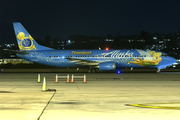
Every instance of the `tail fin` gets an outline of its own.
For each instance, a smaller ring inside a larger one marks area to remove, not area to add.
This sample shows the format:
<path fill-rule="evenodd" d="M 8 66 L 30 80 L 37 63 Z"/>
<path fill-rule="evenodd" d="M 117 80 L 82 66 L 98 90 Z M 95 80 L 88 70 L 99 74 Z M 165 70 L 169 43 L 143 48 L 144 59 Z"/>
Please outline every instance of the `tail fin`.
<path fill-rule="evenodd" d="M 18 46 L 21 52 L 22 51 L 29 51 L 44 50 L 54 50 L 54 49 L 43 46 L 38 44 L 31 36 L 21 24 L 22 23 L 17 22 L 13 22 L 14 29 L 18 45 Z"/>

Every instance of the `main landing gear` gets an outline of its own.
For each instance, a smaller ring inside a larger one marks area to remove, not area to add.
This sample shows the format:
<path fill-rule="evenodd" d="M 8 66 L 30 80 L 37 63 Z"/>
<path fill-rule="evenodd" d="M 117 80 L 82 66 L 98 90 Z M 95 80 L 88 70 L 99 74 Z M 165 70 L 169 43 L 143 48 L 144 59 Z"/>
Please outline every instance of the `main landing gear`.
<path fill-rule="evenodd" d="M 96 69 L 94 68 L 90 68 L 92 69 L 88 69 L 88 73 L 96 73 Z"/>

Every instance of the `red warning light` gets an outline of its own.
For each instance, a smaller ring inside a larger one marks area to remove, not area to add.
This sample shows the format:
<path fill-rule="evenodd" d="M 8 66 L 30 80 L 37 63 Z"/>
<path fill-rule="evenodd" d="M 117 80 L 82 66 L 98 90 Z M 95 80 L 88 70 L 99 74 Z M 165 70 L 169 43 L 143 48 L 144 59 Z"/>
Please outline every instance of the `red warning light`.
<path fill-rule="evenodd" d="M 106 47 L 105 50 L 109 50 L 110 49 Z"/>

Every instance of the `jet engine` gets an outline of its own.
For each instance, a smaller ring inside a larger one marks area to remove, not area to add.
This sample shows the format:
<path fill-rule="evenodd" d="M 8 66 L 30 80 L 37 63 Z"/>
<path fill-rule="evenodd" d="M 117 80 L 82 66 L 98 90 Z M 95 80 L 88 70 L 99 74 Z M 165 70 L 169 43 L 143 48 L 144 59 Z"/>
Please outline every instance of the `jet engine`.
<path fill-rule="evenodd" d="M 102 70 L 115 70 L 116 68 L 116 66 L 114 62 L 101 62 L 103 63 L 99 63 L 99 68 L 100 72 Z"/>

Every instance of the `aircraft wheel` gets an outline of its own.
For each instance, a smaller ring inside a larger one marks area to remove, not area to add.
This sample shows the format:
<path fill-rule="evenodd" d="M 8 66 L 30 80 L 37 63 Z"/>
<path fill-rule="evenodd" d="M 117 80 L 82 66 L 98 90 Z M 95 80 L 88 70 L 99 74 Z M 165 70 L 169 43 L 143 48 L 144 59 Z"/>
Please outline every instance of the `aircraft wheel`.
<path fill-rule="evenodd" d="M 160 73 L 160 70 L 157 70 L 157 73 Z"/>
<path fill-rule="evenodd" d="M 90 73 L 91 73 L 92 70 L 90 69 L 89 68 L 87 72 Z"/>
<path fill-rule="evenodd" d="M 94 69 L 92 69 L 91 72 L 94 73 L 97 71 Z"/>

